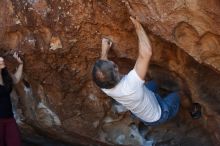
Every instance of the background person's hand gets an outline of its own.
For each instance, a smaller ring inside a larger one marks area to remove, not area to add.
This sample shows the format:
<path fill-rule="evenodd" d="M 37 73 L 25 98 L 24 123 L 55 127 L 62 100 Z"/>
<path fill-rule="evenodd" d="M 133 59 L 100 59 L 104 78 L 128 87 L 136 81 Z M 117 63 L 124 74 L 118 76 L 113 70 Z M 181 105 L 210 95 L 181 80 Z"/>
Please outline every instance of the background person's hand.
<path fill-rule="evenodd" d="M 13 83 L 16 84 L 20 81 L 22 76 L 23 70 L 23 62 L 19 56 L 17 52 L 16 51 L 13 55 L 13 56 L 17 61 L 19 64 L 19 65 L 16 71 L 13 76 Z"/>
<path fill-rule="evenodd" d="M 19 57 L 17 52 L 16 51 L 13 55 L 14 58 L 21 64 L 23 64 L 23 62 L 20 57 Z"/>

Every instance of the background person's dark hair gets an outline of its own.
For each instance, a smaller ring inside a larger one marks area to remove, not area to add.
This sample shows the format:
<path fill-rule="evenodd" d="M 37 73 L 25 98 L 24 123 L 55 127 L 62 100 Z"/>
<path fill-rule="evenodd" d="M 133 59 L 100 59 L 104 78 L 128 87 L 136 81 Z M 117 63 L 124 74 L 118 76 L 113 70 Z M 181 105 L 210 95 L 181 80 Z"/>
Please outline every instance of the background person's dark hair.
<path fill-rule="evenodd" d="M 110 89 L 117 85 L 117 84 L 119 81 L 117 77 L 117 74 L 115 69 L 115 65 L 109 61 L 103 60 L 97 60 L 94 65 L 92 72 L 93 81 L 101 88 Z M 102 73 L 102 77 L 101 78 L 99 73 Z"/>
<path fill-rule="evenodd" d="M 4 85 L 6 88 L 8 93 L 9 91 L 9 94 L 12 90 L 13 85 L 13 81 L 6 67 L 2 69 L 1 73 Z"/>

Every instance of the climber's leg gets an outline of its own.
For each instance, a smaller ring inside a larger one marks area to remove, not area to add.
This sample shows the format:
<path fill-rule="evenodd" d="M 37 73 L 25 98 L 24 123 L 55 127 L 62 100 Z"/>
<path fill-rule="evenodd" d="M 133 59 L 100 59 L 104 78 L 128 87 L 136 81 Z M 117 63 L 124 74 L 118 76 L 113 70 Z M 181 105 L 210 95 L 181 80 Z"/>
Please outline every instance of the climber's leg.
<path fill-rule="evenodd" d="M 158 86 L 156 82 L 157 81 L 152 80 L 147 82 L 146 81 L 145 85 L 147 88 L 153 92 L 157 92 L 158 88 Z"/>

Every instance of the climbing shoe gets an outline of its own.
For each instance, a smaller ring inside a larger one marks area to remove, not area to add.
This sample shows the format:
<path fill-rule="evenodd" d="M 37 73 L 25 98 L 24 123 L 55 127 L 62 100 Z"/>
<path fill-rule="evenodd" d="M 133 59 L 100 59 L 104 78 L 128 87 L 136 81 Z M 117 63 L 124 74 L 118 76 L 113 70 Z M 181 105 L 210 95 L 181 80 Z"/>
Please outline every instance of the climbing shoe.
<path fill-rule="evenodd" d="M 193 119 L 199 119 L 202 115 L 201 109 L 201 105 L 198 103 L 192 103 L 192 107 L 190 111 L 190 114 Z"/>

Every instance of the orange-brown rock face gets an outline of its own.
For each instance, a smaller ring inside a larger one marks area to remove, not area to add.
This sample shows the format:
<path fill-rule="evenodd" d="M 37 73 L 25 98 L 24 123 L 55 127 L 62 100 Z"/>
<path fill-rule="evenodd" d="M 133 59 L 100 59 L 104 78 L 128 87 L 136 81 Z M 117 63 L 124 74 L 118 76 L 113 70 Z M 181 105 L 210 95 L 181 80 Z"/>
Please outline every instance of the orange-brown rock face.
<path fill-rule="evenodd" d="M 197 0 L 192 1 L 186 0 L 170 0 L 166 1 L 156 0 L 136 0 L 138 1 L 127 0 L 126 3 L 132 15 L 137 16 L 141 22 L 145 23 L 152 32 L 173 43 L 174 43 L 182 49 L 199 62 L 210 66 L 220 71 L 219 63 L 220 65 L 219 58 L 220 53 L 219 50 L 220 36 L 220 31 L 219 27 L 220 23 L 220 1 L 216 0 L 210 0 L 212 1 L 204 0 L 203 1 Z"/>
<path fill-rule="evenodd" d="M 24 140 L 40 145 L 45 145 L 50 142 L 54 145 L 59 145 L 56 141 L 66 142 L 71 144 L 84 145 L 109 145 L 113 144 L 136 145 L 152 144 L 163 145 L 200 145 L 211 146 L 220 144 L 220 118 L 219 114 L 220 92 L 220 62 L 219 58 L 220 54 L 220 31 L 219 27 L 220 21 L 220 4 L 218 0 L 209 1 L 169 0 L 92 0 L 57 1 L 53 0 L 2 0 L 0 12 L 0 53 L 5 57 L 11 73 L 15 70 L 16 64 L 11 56 L 14 51 L 18 51 L 24 61 L 24 72 L 23 79 L 16 88 L 12 95 L 13 99 L 15 116 L 21 129 Z M 93 63 L 100 57 L 101 37 L 109 37 L 113 42 L 113 47 L 109 57 L 118 64 L 122 73 L 126 73 L 133 68 L 138 51 L 138 44 L 134 29 L 129 19 L 130 14 L 138 18 L 148 33 L 153 47 L 153 55 L 148 76 L 161 83 L 164 88 L 171 90 L 179 84 L 180 89 L 189 93 L 181 97 L 182 107 L 176 118 L 158 127 L 142 127 L 138 120 L 132 119 L 128 112 L 118 114 L 116 112 L 119 108 L 110 98 L 103 94 L 91 80 L 91 70 Z M 191 102 L 199 102 L 202 107 L 202 118 L 195 120 L 191 119 L 188 110 Z"/>

